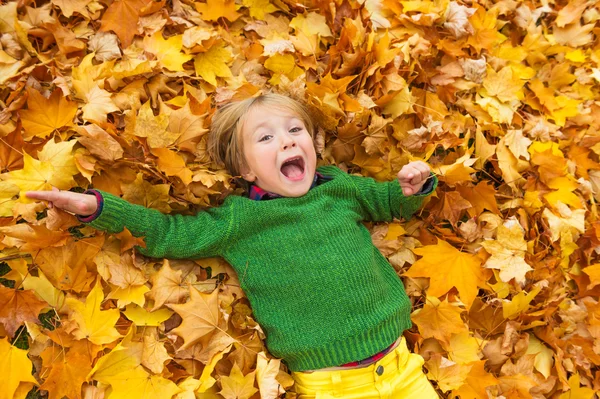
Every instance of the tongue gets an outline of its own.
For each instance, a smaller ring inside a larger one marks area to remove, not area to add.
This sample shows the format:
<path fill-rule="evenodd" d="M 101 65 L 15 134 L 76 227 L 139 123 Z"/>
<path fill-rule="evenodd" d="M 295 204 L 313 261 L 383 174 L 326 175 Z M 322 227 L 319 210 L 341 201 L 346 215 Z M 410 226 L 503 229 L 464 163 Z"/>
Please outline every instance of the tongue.
<path fill-rule="evenodd" d="M 295 164 L 287 164 L 283 166 L 281 170 L 284 175 L 289 178 L 293 179 L 297 178 L 301 176 L 303 172 L 302 168 Z"/>

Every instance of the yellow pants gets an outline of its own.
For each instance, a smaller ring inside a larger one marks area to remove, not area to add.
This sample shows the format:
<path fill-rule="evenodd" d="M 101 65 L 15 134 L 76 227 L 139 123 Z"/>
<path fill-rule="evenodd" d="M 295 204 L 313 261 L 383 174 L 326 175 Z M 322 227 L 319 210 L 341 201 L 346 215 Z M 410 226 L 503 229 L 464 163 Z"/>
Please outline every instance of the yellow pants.
<path fill-rule="evenodd" d="M 422 371 L 423 360 L 421 356 L 409 352 L 404 337 L 398 346 L 384 357 L 378 361 L 366 367 L 354 369 L 330 371 L 316 371 L 311 373 L 299 372 L 293 372 L 292 376 L 296 382 L 295 387 L 298 399 L 407 399 L 439 399 L 437 394 Z"/>

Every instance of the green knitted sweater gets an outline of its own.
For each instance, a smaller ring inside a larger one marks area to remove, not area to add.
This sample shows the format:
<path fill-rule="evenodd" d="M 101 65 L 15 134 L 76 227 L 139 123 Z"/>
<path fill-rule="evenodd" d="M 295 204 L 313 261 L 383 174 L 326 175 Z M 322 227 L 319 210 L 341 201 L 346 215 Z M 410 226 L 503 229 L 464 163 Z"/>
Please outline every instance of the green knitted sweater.
<path fill-rule="evenodd" d="M 93 227 L 117 233 L 126 227 L 136 236 L 145 236 L 146 249 L 138 248 L 139 252 L 150 257 L 183 258 L 223 257 L 237 272 L 241 286 L 249 299 L 256 319 L 265 332 L 267 347 L 272 354 L 282 359 L 293 372 L 335 366 L 369 357 L 387 347 L 411 326 L 410 314 L 411 304 L 395 271 L 373 244 L 369 232 L 361 221 L 390 221 L 397 217 L 409 218 L 421 205 L 426 194 L 404 197 L 397 180 L 381 183 L 371 178 L 350 175 L 333 166 L 318 167 L 318 172 L 334 178 L 316 187 L 302 197 L 257 201 L 239 196 L 229 196 L 221 206 L 201 211 L 196 216 L 167 215 L 126 201 L 103 192 L 104 205 L 101 214 L 90 223 Z"/>

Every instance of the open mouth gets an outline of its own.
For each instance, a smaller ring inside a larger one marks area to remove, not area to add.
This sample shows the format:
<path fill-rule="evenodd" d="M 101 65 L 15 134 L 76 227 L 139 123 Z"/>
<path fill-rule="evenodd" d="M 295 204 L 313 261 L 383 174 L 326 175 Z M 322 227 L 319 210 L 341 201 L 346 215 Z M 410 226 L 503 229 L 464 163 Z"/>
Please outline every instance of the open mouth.
<path fill-rule="evenodd" d="M 305 166 L 304 161 L 302 157 L 298 156 L 299 157 L 294 157 L 287 160 L 282 164 L 281 169 L 281 173 L 286 177 L 291 180 L 301 180 L 304 176 Z"/>

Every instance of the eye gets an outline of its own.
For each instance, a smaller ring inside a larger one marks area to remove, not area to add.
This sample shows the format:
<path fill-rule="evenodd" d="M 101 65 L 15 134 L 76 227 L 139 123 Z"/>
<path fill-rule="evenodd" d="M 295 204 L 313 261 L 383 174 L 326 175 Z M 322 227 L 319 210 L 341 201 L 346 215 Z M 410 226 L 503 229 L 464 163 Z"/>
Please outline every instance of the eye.
<path fill-rule="evenodd" d="M 293 133 L 297 132 L 302 131 L 302 128 L 300 127 L 294 127 L 289 130 L 292 134 Z"/>
<path fill-rule="evenodd" d="M 259 142 L 267 141 L 267 140 L 273 136 L 270 135 L 266 135 L 262 136 L 259 140 Z"/>

